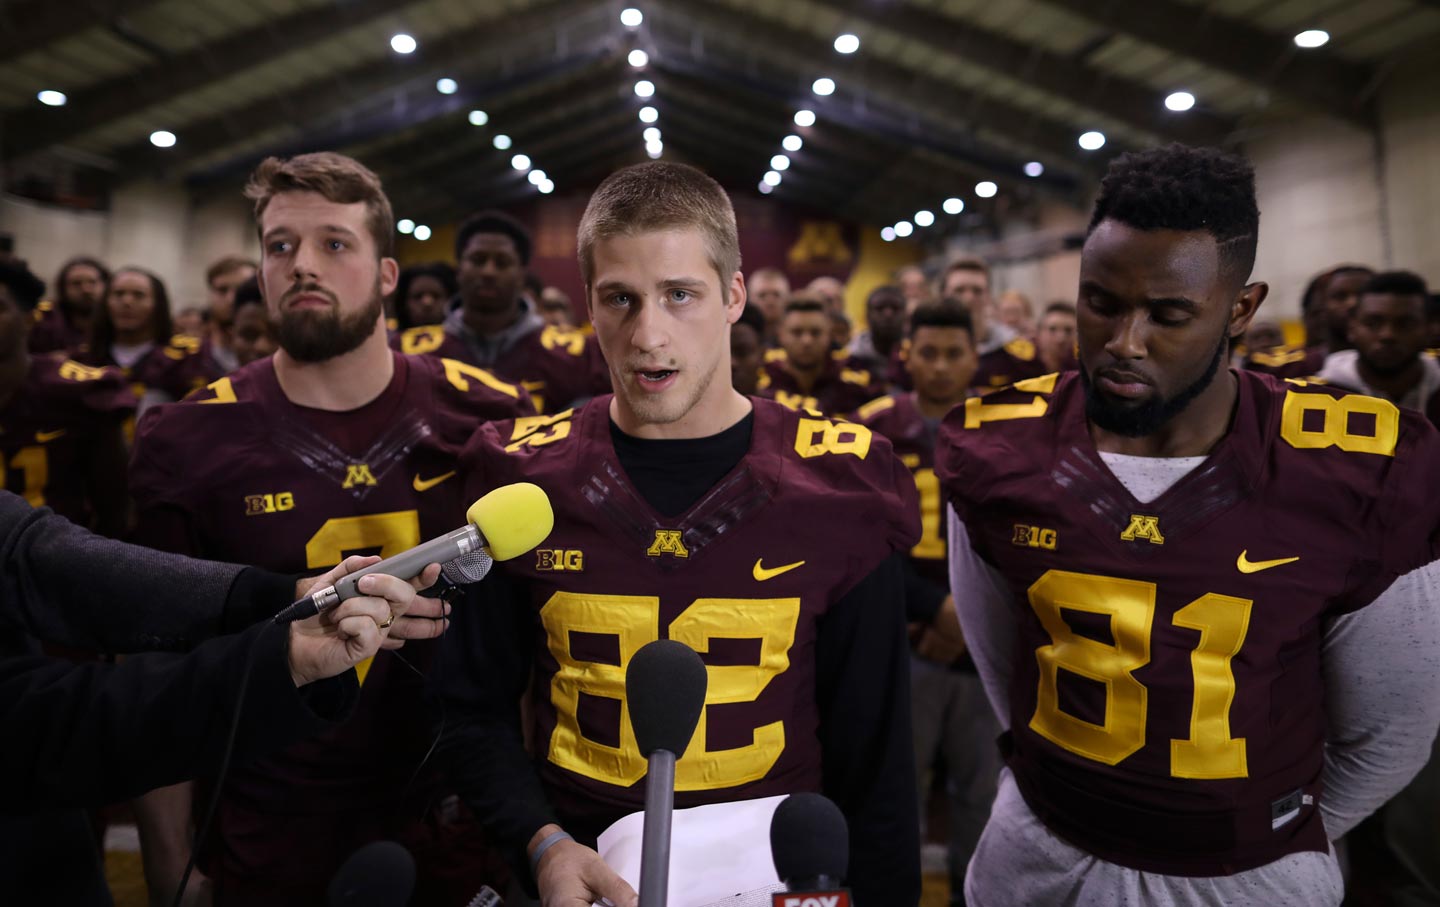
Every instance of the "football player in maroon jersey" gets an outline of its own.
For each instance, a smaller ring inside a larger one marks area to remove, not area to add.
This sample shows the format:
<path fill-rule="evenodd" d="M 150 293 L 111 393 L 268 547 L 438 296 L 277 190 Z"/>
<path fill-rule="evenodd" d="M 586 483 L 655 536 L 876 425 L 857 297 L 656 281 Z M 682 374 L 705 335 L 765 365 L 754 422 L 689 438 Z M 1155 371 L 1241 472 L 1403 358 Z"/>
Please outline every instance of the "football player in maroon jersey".
<path fill-rule="evenodd" d="M 29 338 L 31 352 L 74 352 L 88 339 L 95 312 L 103 303 L 110 273 L 102 263 L 90 257 L 80 256 L 69 260 L 61 266 L 52 288 L 53 300 L 41 300 L 34 309 L 35 323 Z"/>
<path fill-rule="evenodd" d="M 1426 762 L 1440 717 L 1440 617 L 1434 596 L 1440 585 L 1440 435 L 1419 415 L 1381 399 L 1225 368 L 1231 344 L 1243 335 L 1268 289 L 1251 281 L 1259 216 L 1250 164 L 1218 151 L 1173 145 L 1116 158 L 1104 179 L 1083 250 L 1078 303 L 1080 371 L 1029 380 L 955 410 L 942 428 L 936 468 L 956 516 L 950 522 L 952 586 L 967 640 L 1005 733 L 1008 768 L 966 880 L 967 904 L 1339 905 L 1343 884 L 1331 843 L 1392 795 Z"/>
<path fill-rule="evenodd" d="M 396 353 L 389 348 L 381 300 L 397 283 L 392 212 L 377 176 L 354 160 L 328 152 L 262 162 L 246 190 L 255 203 L 262 248 L 260 286 L 277 329 L 279 351 L 239 369 L 181 403 L 159 407 L 141 419 L 131 482 L 139 509 L 138 540 L 157 548 L 287 572 L 319 571 L 354 553 L 393 555 L 464 524 L 465 512 L 456 477 L 457 453 L 480 422 L 534 412 L 522 390 L 464 362 Z M 410 783 L 433 739 L 421 710 L 421 677 L 396 653 L 384 652 L 362 670 L 362 694 L 355 717 L 328 735 L 232 770 L 202 862 L 221 904 L 311 905 L 322 901 L 328 880 L 351 852 L 371 840 L 395 837 L 416 852 L 422 898 L 455 903 L 487 882 L 478 826 L 450 818 L 435 806 L 445 792 L 425 775 Z M 151 840 L 171 845 L 146 856 L 163 892 L 187 856 L 183 791 L 161 792 Z M 405 650 L 424 668 L 430 649 L 423 643 Z"/>
<path fill-rule="evenodd" d="M 834 355 L 831 341 L 832 329 L 826 303 L 820 298 L 797 294 L 786 305 L 779 332 L 780 342 L 784 355 L 766 363 L 765 368 L 768 381 L 762 394 L 792 409 L 810 409 L 834 416 L 849 413 L 881 392 L 884 386 L 875 373 L 863 368 L 849 368 Z"/>
<path fill-rule="evenodd" d="M 121 425 L 135 412 L 135 398 L 123 376 L 117 369 L 88 367 L 67 358 L 63 353 L 31 354 L 26 350 L 32 312 L 45 285 L 19 262 L 0 262 L 0 486 L 24 497 L 33 506 L 47 506 L 76 523 L 115 538 L 125 532 L 128 506 L 125 477 L 126 454 Z"/>
<path fill-rule="evenodd" d="M 901 556 L 919 537 L 914 485 L 886 439 L 866 429 L 741 395 L 732 388 L 727 335 L 746 303 L 733 208 L 718 183 L 691 167 L 655 161 L 621 170 L 600 185 L 580 221 L 578 245 L 589 311 L 615 390 L 571 412 L 482 427 L 465 451 L 469 494 L 523 478 L 546 489 L 555 508 L 555 530 L 540 550 L 508 562 L 470 592 L 448 637 L 442 696 L 448 729 L 439 754 L 455 779 L 547 904 L 635 903 L 635 894 L 592 850 L 599 831 L 643 806 L 645 765 L 623 701 L 626 664 L 641 646 L 660 637 L 678 640 L 700 652 L 709 670 L 709 695 L 698 729 L 675 768 L 678 808 L 821 790 L 846 812 L 850 836 L 850 882 L 860 903 L 915 905 L 919 894 L 918 845 L 910 740 Z"/>

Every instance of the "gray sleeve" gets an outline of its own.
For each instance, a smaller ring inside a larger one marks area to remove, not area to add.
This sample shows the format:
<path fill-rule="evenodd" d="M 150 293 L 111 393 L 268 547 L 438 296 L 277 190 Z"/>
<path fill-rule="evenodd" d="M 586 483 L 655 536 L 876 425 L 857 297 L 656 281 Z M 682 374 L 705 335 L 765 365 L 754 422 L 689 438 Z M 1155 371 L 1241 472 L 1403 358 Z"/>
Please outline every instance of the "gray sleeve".
<path fill-rule="evenodd" d="M 976 666 L 988 699 L 1003 730 L 1009 730 L 1009 693 L 1015 632 L 1015 599 L 1003 576 L 979 557 L 970 546 L 967 529 L 951 507 L 947 506 L 949 571 L 952 597 L 957 609 L 967 648 Z"/>
<path fill-rule="evenodd" d="M 0 491 L 0 618 L 0 625 L 57 644 L 121 653 L 160 649 L 186 649 L 225 630 L 238 616 L 226 611 L 233 587 L 254 587 L 257 594 L 273 595 L 273 583 L 262 590 L 254 582 L 236 583 L 246 568 L 171 555 L 97 536 L 46 509 L 34 509 L 21 497 Z"/>
<path fill-rule="evenodd" d="M 1328 724 L 1321 808 L 1328 834 L 1337 840 L 1404 787 L 1427 762 L 1440 720 L 1440 593 L 1440 564 L 1439 560 L 1399 578 L 1371 604 L 1359 611 L 1331 620 L 1326 626 L 1322 654 Z"/>

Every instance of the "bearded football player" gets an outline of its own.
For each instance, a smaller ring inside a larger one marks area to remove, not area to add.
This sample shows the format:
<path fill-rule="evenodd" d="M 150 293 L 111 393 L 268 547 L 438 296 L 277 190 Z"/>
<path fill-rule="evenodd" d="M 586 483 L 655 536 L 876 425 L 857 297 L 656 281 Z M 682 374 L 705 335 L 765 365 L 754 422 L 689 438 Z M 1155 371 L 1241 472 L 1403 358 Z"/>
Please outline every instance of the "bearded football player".
<path fill-rule="evenodd" d="M 1008 767 L 966 880 L 967 904 L 1339 905 L 1344 886 L 1331 843 L 1399 790 L 1427 760 L 1440 716 L 1439 648 L 1440 437 L 1421 415 L 1380 399 L 1226 367 L 1231 344 L 1243 335 L 1268 289 L 1251 281 L 1259 217 L 1251 166 L 1217 151 L 1173 145 L 1116 159 L 1103 182 L 1082 253 L 1078 316 L 1080 370 L 1026 381 L 955 410 L 942 428 L 936 467 L 951 505 L 951 586 L 968 643 L 1001 724 Z"/>
<path fill-rule="evenodd" d="M 693 168 L 656 161 L 618 171 L 599 186 L 582 217 L 577 244 L 590 313 L 614 389 L 571 412 L 482 427 L 465 451 L 469 494 L 524 478 L 546 489 L 555 508 L 555 531 L 535 554 L 508 562 L 456 609 L 440 693 L 449 729 L 440 753 L 461 789 L 547 904 L 635 903 L 635 894 L 593 850 L 599 831 L 643 807 L 646 766 L 625 709 L 625 671 L 631 657 L 650 640 L 675 639 L 700 652 L 709 673 L 708 697 L 696 732 L 676 766 L 676 806 L 682 808 L 820 790 L 845 811 L 851 836 L 850 881 L 861 903 L 915 904 L 919 893 L 917 824 L 911 760 L 901 556 L 918 540 L 914 484 L 886 440 L 860 425 L 832 421 L 738 394 L 731 385 L 729 330 L 746 304 L 734 210 L 719 184 Z"/>
<path fill-rule="evenodd" d="M 139 539 L 153 547 L 297 574 L 322 570 L 355 553 L 391 556 L 464 524 L 465 508 L 456 474 L 458 452 L 479 423 L 533 412 L 524 391 L 464 362 L 396 353 L 388 348 L 382 301 L 397 282 L 392 210 L 376 176 L 353 159 L 329 152 L 263 161 L 246 190 L 254 205 L 262 247 L 260 287 L 277 330 L 279 350 L 224 377 L 182 403 L 163 406 L 142 418 L 131 475 L 139 512 Z M 323 900 L 328 881 L 349 854 L 368 841 L 395 837 L 416 852 L 424 903 L 462 900 L 486 881 L 476 827 L 439 809 L 442 792 L 426 778 L 410 783 L 433 739 L 422 716 L 420 691 L 430 649 L 421 643 L 404 654 L 385 651 L 360 668 L 361 697 L 355 717 L 334 732 L 232 770 L 220 803 L 214 840 L 205 843 L 201 864 L 215 884 L 217 904 L 314 904 Z M 172 806 L 149 837 L 168 858 L 147 857 L 147 868 L 171 883 L 187 852 L 184 810 Z M 400 636 L 434 636 L 433 625 L 417 621 Z"/>

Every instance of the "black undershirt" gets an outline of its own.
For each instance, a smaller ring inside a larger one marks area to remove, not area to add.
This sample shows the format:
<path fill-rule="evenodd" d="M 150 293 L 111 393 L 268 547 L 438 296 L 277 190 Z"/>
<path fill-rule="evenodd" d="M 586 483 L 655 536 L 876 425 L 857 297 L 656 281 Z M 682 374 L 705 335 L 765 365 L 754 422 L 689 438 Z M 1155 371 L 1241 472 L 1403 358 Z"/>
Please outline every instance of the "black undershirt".
<path fill-rule="evenodd" d="M 662 516 L 671 517 L 684 513 L 736 466 L 749 450 L 754 422 L 753 410 L 734 425 L 714 435 L 691 439 L 651 439 L 634 437 L 623 432 L 612 420 L 610 424 L 610 435 L 621 466 L 642 497 Z"/>

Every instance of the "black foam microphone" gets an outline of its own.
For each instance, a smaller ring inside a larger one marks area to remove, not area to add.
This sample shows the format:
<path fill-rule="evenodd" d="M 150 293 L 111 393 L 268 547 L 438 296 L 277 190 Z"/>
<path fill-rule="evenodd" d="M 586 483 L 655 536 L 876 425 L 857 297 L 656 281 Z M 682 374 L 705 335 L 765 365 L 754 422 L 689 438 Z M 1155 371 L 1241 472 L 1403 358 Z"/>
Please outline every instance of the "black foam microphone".
<path fill-rule="evenodd" d="M 641 907 L 665 907 L 667 902 L 676 758 L 685 752 L 694 733 L 705 702 L 708 683 L 707 670 L 697 654 L 687 646 L 674 640 L 659 640 L 646 644 L 631 659 L 626 670 L 626 703 L 637 744 L 648 761 L 642 847 L 639 898 Z"/>
<path fill-rule="evenodd" d="M 350 856 L 332 879 L 327 890 L 327 907 L 404 907 L 409 904 L 416 880 L 416 866 L 413 858 L 406 848 L 395 842 L 382 840 L 365 845 Z"/>
<path fill-rule="evenodd" d="M 773 895 L 773 907 L 799 907 L 813 905 L 828 907 L 850 907 L 849 892 L 841 886 L 848 867 L 848 827 L 844 816 L 834 803 L 820 794 L 807 792 L 790 795 L 776 808 L 769 832 L 776 873 L 786 886 L 786 892 Z"/>

